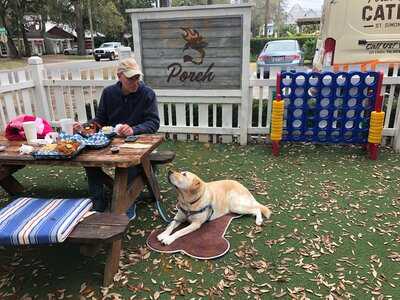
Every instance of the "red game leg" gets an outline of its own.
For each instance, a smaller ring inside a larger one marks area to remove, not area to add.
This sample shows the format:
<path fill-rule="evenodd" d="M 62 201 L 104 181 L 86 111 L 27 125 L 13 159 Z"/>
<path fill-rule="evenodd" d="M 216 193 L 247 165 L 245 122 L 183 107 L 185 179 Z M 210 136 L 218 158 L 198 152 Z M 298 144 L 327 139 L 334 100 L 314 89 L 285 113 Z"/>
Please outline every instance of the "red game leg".
<path fill-rule="evenodd" d="M 368 143 L 369 155 L 371 160 L 377 160 L 378 156 L 378 144 Z"/>
<path fill-rule="evenodd" d="M 279 156 L 280 148 L 280 146 L 279 141 L 272 141 L 272 151 L 274 156 Z"/>

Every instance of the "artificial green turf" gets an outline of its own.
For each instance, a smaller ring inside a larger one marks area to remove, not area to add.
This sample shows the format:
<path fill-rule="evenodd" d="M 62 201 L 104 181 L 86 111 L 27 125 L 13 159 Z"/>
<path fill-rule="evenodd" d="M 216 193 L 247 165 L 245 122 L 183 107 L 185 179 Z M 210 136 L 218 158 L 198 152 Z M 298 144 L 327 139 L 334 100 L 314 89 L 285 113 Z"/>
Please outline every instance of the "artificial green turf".
<path fill-rule="evenodd" d="M 193 142 L 167 142 L 161 148 L 175 149 L 177 156 L 172 167 L 194 172 L 207 181 L 223 179 L 235 179 L 247 186 L 259 201 L 269 206 L 273 212 L 272 219 L 261 227 L 256 227 L 253 216 L 245 216 L 233 221 L 226 235 L 231 244 L 231 249 L 224 257 L 210 261 L 200 261 L 180 254 L 170 255 L 153 252 L 146 248 L 145 241 L 152 229 L 165 225 L 151 204 L 139 205 L 138 217 L 129 229 L 124 242 L 121 272 L 117 282 L 110 289 L 100 290 L 104 262 L 104 253 L 92 258 L 82 257 L 76 245 L 33 248 L 24 251 L 0 250 L 0 299 L 13 299 L 28 296 L 39 299 L 47 299 L 49 294 L 77 299 L 81 297 L 100 299 L 104 294 L 117 299 L 142 298 L 152 299 L 188 298 L 225 298 L 300 299 L 303 294 L 312 299 L 324 298 L 331 294 L 334 299 L 381 299 L 400 299 L 400 237 L 399 232 L 400 208 L 400 156 L 387 149 L 382 150 L 378 161 L 369 161 L 360 147 L 285 144 L 279 157 L 272 157 L 270 146 L 260 145 L 241 146 L 204 144 Z M 27 189 L 25 195 L 49 197 L 80 197 L 88 195 L 83 170 L 75 168 L 61 168 L 30 167 L 19 171 L 16 176 Z M 175 195 L 165 178 L 166 170 L 163 166 L 158 176 L 164 199 L 163 205 L 172 213 L 175 206 Z M 5 205 L 8 197 L 0 190 L 1 205 Z"/>

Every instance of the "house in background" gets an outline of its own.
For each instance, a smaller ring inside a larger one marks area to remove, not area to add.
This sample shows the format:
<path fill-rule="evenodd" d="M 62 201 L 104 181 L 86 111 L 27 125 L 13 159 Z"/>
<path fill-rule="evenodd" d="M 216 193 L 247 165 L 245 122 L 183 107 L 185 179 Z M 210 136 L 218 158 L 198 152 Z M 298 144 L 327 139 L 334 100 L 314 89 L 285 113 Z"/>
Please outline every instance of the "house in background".
<path fill-rule="evenodd" d="M 315 9 L 303 8 L 300 4 L 296 4 L 292 6 L 288 12 L 287 17 L 287 22 L 285 22 L 289 25 L 295 25 L 298 18 L 316 18 L 321 17 L 321 11 L 313 10 Z"/>
<path fill-rule="evenodd" d="M 64 49 L 69 48 L 71 48 L 73 44 L 75 44 L 77 39 L 76 36 L 69 32 L 65 30 L 60 26 L 51 26 L 50 23 L 48 28 L 46 28 L 47 36 L 49 42 L 52 53 L 47 53 L 50 54 L 56 54 L 63 53 Z M 46 27 L 48 26 L 46 23 Z"/>
<path fill-rule="evenodd" d="M 274 23 L 272 22 L 270 23 L 268 23 L 266 29 L 264 25 L 259 27 L 259 35 L 261 36 L 265 36 L 269 37 L 273 36 L 275 31 L 274 30 Z"/>
<path fill-rule="evenodd" d="M 42 55 L 44 52 L 44 39 L 41 32 L 39 31 L 30 31 L 26 33 L 26 34 L 28 41 L 30 44 L 32 50 L 32 54 L 35 55 Z M 15 39 L 16 38 L 13 39 L 17 48 L 20 48 L 20 45 L 22 45 L 22 39 Z"/>
<path fill-rule="evenodd" d="M 320 26 L 321 18 L 321 12 L 313 9 L 304 9 L 300 4 L 296 4 L 289 10 L 286 25 L 295 25 L 297 33 L 302 33 L 304 28 L 307 26 L 309 27 L 308 29 L 314 32 L 314 33 L 318 31 Z M 311 31 L 306 33 L 312 33 Z"/>
<path fill-rule="evenodd" d="M 45 41 L 45 39 L 41 31 L 37 30 L 27 31 L 26 35 L 31 45 L 32 53 L 33 55 L 54 54 L 58 54 L 63 53 L 63 49 L 69 48 L 75 43 L 76 37 L 72 34 L 64 30 L 60 27 L 52 25 L 49 25 L 48 30 L 46 30 L 47 35 L 48 50 L 46 54 Z M 45 28 L 47 29 L 47 23 Z M 18 41 L 15 38 L 14 41 Z"/>
<path fill-rule="evenodd" d="M 297 18 L 296 23 L 297 33 L 302 33 L 315 34 L 319 33 L 321 21 L 321 17 L 314 17 L 308 16 L 310 17 Z"/>
<path fill-rule="evenodd" d="M 30 44 L 32 51 L 32 55 L 54 54 L 58 54 L 63 53 L 64 49 L 72 47 L 76 42 L 77 38 L 73 34 L 66 31 L 60 26 L 48 24 L 46 24 L 47 40 L 48 46 L 48 50 L 46 54 L 45 39 L 41 31 L 41 30 L 32 29 L 26 32 L 27 39 Z M 0 41 L 1 57 L 7 57 L 9 52 L 7 43 L 1 43 Z M 22 44 L 22 38 L 13 38 L 16 47 L 20 48 Z"/>
<path fill-rule="evenodd" d="M 312 9 L 303 8 L 300 4 L 297 3 L 291 7 L 287 13 L 287 18 L 284 25 L 292 25 L 296 27 L 297 33 L 301 33 L 304 31 L 309 31 L 318 32 L 321 20 L 321 11 L 316 10 Z M 270 37 L 273 36 L 277 37 L 276 28 L 275 24 L 272 22 L 265 27 L 264 25 L 260 27 L 259 34 L 261 35 Z M 309 30 L 304 30 L 306 28 Z"/>
<path fill-rule="evenodd" d="M 33 55 L 56 54 L 63 54 L 64 49 L 71 48 L 77 44 L 77 36 L 75 31 L 67 25 L 53 23 L 51 22 L 46 22 L 45 27 L 47 35 L 46 42 L 47 50 L 45 46 L 45 37 L 42 35 L 40 18 L 37 16 L 26 16 L 28 28 L 26 35 L 31 47 Z M 85 49 L 92 49 L 92 40 L 90 31 L 85 31 Z M 7 43 L 2 43 L 0 40 L 0 57 L 7 57 L 9 52 Z M 21 38 L 12 38 L 17 48 L 20 48 L 23 43 Z M 104 35 L 96 32 L 93 36 L 96 37 L 104 37 Z"/>

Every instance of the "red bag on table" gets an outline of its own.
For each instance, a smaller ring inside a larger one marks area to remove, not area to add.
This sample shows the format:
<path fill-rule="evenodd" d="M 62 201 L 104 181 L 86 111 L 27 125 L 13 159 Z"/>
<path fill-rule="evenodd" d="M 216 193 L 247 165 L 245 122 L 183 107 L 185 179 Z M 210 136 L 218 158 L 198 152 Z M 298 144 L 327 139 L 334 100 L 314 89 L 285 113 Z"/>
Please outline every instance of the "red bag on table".
<path fill-rule="evenodd" d="M 5 135 L 6 138 L 11 141 L 22 140 L 26 139 L 23 127 L 23 122 L 34 121 L 37 129 L 37 134 L 38 138 L 44 138 L 46 134 L 53 131 L 52 127 L 48 121 L 39 117 L 34 116 L 30 115 L 20 115 L 11 120 L 6 126 Z"/>

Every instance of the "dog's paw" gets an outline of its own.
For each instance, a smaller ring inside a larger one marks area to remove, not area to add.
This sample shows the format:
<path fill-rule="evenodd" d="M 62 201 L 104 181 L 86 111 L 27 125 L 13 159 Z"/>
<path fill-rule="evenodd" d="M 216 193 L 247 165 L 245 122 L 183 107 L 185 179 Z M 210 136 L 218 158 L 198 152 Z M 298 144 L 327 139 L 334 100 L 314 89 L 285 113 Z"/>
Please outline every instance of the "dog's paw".
<path fill-rule="evenodd" d="M 169 245 L 175 241 L 175 238 L 171 236 L 168 236 L 162 239 L 164 240 L 160 241 L 165 245 Z"/>
<path fill-rule="evenodd" d="M 162 234 L 157 235 L 157 237 L 158 241 L 162 242 L 168 235 L 164 232 L 160 233 Z"/>
<path fill-rule="evenodd" d="M 256 224 L 257 226 L 261 226 L 263 223 L 263 219 L 261 218 L 259 219 L 258 217 L 256 220 Z"/>

